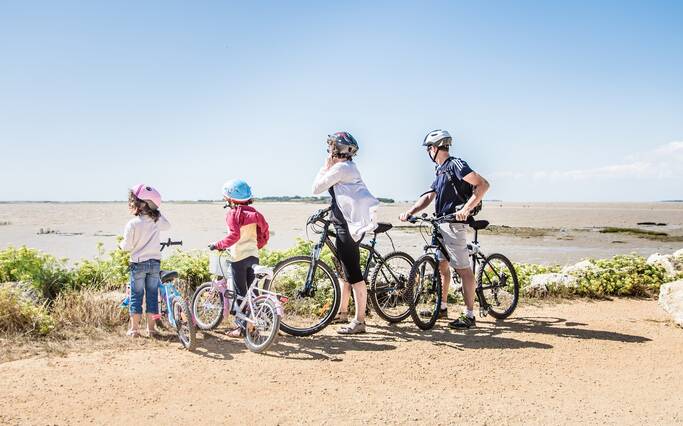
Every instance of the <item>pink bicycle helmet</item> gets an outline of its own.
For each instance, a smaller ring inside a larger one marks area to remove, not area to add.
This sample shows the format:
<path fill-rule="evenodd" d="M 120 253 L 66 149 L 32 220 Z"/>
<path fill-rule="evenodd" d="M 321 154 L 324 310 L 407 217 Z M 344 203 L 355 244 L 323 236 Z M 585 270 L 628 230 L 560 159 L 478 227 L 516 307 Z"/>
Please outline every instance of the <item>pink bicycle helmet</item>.
<path fill-rule="evenodd" d="M 139 184 L 132 187 L 131 191 L 135 196 L 141 200 L 145 201 L 151 209 L 156 210 L 160 209 L 161 203 L 161 194 L 157 190 L 150 186 L 143 184 Z"/>

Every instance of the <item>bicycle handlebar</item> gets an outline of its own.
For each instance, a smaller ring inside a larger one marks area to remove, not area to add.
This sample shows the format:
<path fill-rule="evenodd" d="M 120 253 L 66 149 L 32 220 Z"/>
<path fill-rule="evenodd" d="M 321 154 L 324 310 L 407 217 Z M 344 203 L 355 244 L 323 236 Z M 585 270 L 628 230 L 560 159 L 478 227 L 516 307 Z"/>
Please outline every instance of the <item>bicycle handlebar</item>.
<path fill-rule="evenodd" d="M 163 242 L 160 243 L 161 247 L 161 251 L 163 251 L 164 248 L 169 247 L 175 245 L 182 246 L 184 242 L 180 241 L 172 241 L 170 237 L 169 237 L 167 241 Z"/>
<path fill-rule="evenodd" d="M 457 223 L 470 224 L 475 220 L 471 217 L 469 217 L 464 221 L 457 220 L 455 214 L 454 213 L 442 216 L 433 218 L 429 218 L 425 213 L 421 216 L 412 216 L 412 215 L 407 218 L 408 222 L 413 223 L 417 223 L 418 221 L 427 222 L 436 225 L 440 223 Z"/>

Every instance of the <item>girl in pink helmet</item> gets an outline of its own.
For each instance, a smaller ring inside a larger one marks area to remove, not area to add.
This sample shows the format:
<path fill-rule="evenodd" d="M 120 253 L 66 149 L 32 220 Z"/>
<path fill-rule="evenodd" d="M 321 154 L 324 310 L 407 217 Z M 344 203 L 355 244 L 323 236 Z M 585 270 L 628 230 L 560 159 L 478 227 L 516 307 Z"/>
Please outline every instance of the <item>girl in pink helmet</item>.
<path fill-rule="evenodd" d="M 130 252 L 130 287 L 131 293 L 129 307 L 131 320 L 128 335 L 135 337 L 140 335 L 139 327 L 142 314 L 142 300 L 144 294 L 146 302 L 147 326 L 149 336 L 156 334 L 154 316 L 158 314 L 158 292 L 161 255 L 159 232 L 168 230 L 170 225 L 166 218 L 159 211 L 161 204 L 161 196 L 157 190 L 144 184 L 139 184 L 130 189 L 128 203 L 129 211 L 134 217 L 125 226 L 123 239 L 120 244 L 120 248 Z"/>

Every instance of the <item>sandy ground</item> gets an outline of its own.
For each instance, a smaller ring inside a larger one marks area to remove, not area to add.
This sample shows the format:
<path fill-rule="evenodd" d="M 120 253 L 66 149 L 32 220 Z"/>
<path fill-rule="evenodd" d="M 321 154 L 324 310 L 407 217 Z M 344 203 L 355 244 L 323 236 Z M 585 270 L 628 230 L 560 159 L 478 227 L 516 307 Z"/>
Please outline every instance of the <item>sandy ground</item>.
<path fill-rule="evenodd" d="M 654 252 L 669 253 L 683 247 L 683 242 L 669 243 L 620 234 L 602 234 L 596 231 L 601 227 L 638 227 L 637 222 L 659 222 L 667 225 L 641 228 L 665 232 L 671 235 L 683 235 L 683 203 L 510 203 L 488 202 L 479 218 L 489 220 L 492 224 L 532 228 L 553 228 L 559 230 L 544 236 L 527 238 L 505 235 L 482 235 L 481 242 L 485 252 L 503 252 L 514 261 L 525 262 L 569 264 L 588 257 L 603 258 L 617 254 L 636 252 L 646 256 Z M 0 208 L 0 223 L 10 222 L 0 226 L 0 249 L 10 244 L 35 247 L 60 257 L 67 257 L 73 260 L 95 257 L 97 242 L 103 242 L 106 249 L 115 248 L 116 239 L 129 217 L 124 203 L 66 204 L 1 203 Z M 225 236 L 224 212 L 220 203 L 190 204 L 168 203 L 162 209 L 173 225 L 169 236 L 184 241 L 184 249 L 205 249 L 207 244 Z M 296 203 L 259 203 L 257 206 L 269 220 L 273 234 L 269 245 L 270 249 L 284 249 L 292 246 L 295 238 L 307 236 L 304 227 L 307 216 L 324 205 Z M 391 234 L 396 248 L 416 255 L 421 253 L 424 242 L 418 233 L 392 230 Z M 381 205 L 380 220 L 398 224 L 397 216 L 409 206 L 404 203 Z M 385 236 L 380 239 L 380 250 L 387 251 L 392 248 Z M 41 228 L 55 230 L 58 234 L 38 234 Z"/>
<path fill-rule="evenodd" d="M 488 318 L 480 321 L 478 328 L 464 332 L 448 331 L 442 321 L 431 332 L 420 332 L 411 323 L 392 327 L 374 320 L 367 336 L 339 337 L 330 328 L 311 338 L 280 337 L 267 355 L 250 354 L 241 340 L 228 340 L 217 335 L 203 336 L 196 354 L 180 349 L 176 341 L 153 342 L 146 340 L 127 349 L 76 351 L 65 357 L 32 358 L 0 364 L 0 424 L 118 424 L 152 422 L 167 424 L 213 424 L 243 422 L 290 424 L 350 423 L 509 424 L 683 424 L 683 330 L 669 323 L 653 300 L 618 299 L 611 301 L 577 301 L 521 306 L 511 319 L 497 323 Z"/>

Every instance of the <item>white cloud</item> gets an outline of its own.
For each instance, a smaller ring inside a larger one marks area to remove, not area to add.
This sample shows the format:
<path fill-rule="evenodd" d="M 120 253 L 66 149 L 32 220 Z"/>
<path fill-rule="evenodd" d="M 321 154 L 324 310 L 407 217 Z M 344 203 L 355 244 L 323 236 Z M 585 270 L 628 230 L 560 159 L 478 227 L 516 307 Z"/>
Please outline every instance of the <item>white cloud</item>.
<path fill-rule="evenodd" d="M 564 180 L 572 180 L 577 181 L 591 179 L 621 179 L 625 178 L 650 179 L 667 179 L 683 177 L 683 141 L 674 141 L 660 146 L 653 150 L 636 154 L 621 163 L 607 165 L 595 168 L 567 170 L 539 171 L 527 173 L 509 172 L 503 172 L 493 173 L 494 177 L 507 178 L 532 178 L 538 180 L 549 180 L 553 181 Z"/>

